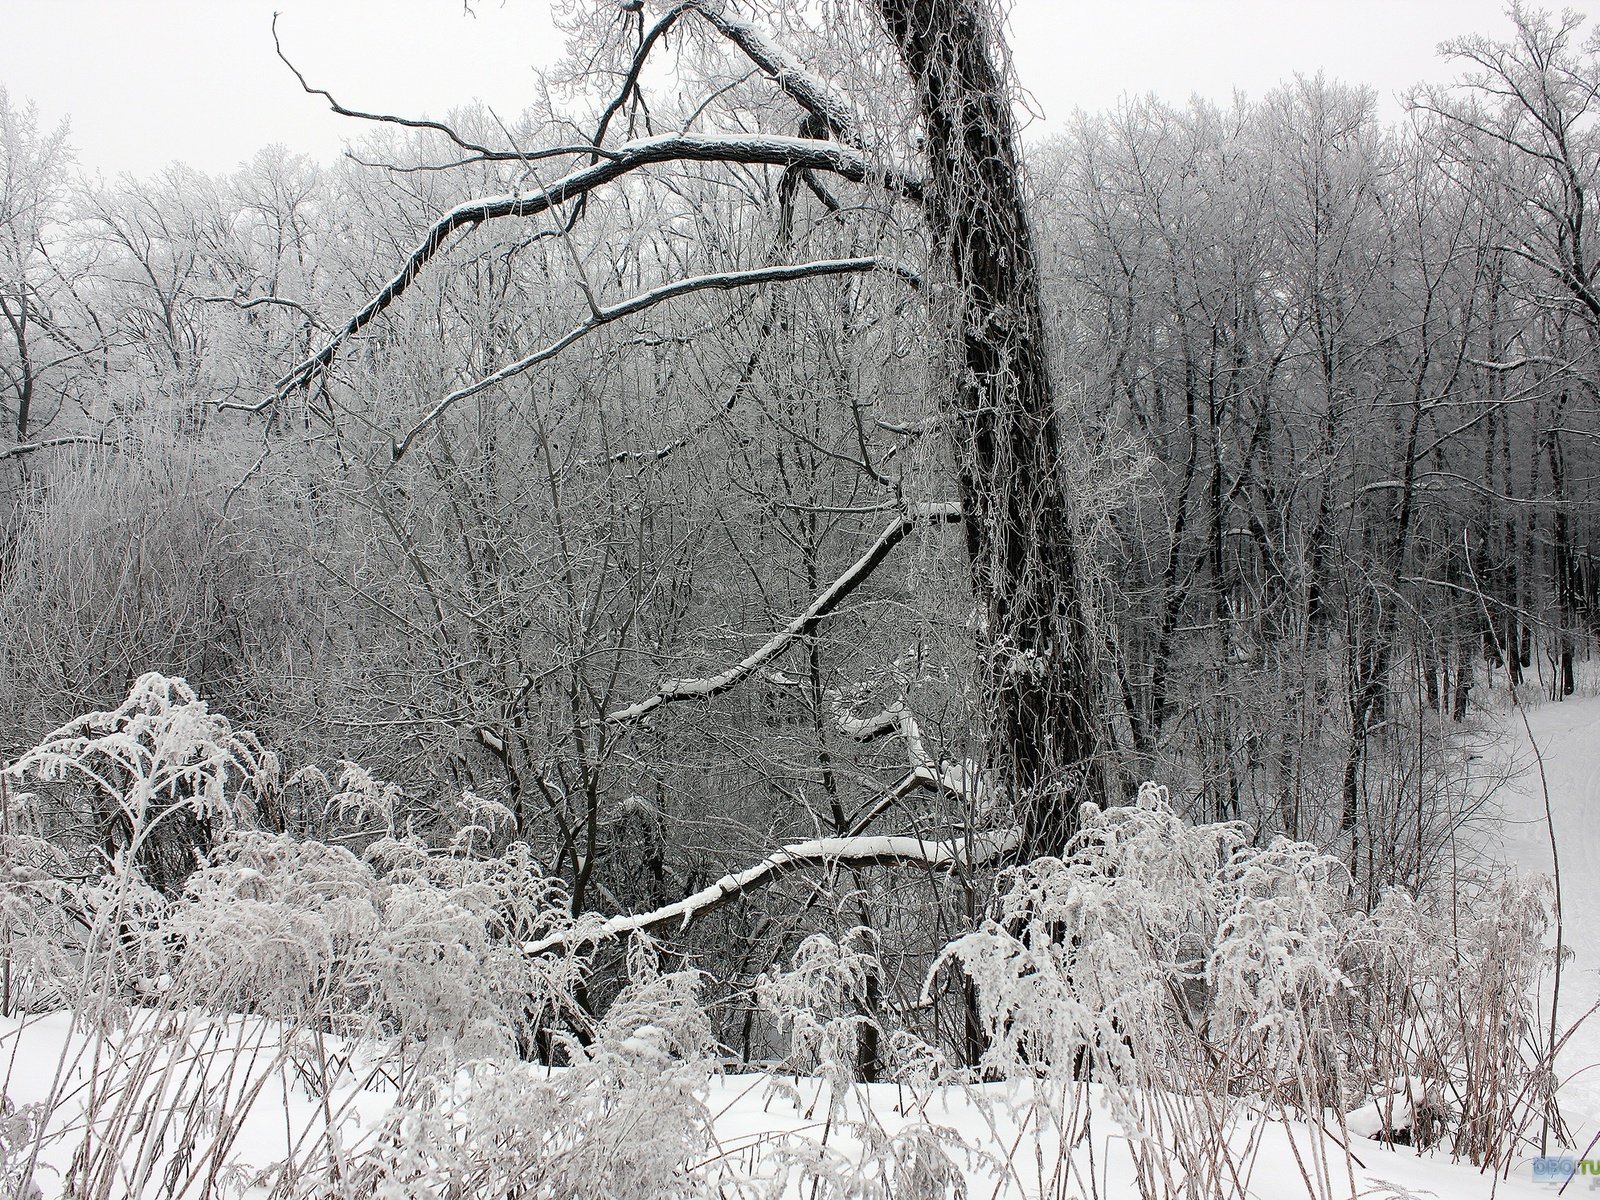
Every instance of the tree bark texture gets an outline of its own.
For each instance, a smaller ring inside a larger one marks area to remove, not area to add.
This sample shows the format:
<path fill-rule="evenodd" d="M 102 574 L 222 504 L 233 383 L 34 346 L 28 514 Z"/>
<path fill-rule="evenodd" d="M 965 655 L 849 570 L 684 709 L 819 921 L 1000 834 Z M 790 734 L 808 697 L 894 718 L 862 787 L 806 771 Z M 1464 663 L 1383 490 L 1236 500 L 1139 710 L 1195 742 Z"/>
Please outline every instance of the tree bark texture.
<path fill-rule="evenodd" d="M 993 50 L 994 16 L 983 0 L 879 0 L 879 9 L 915 89 L 928 166 L 923 197 L 929 223 L 957 291 L 957 332 L 953 339 L 954 427 L 967 541 L 976 594 L 986 609 L 985 692 L 991 716 L 989 763 L 1021 806 L 1025 834 L 1022 857 L 1057 853 L 1075 828 L 1077 807 L 1094 789 L 1094 653 L 1078 573 L 1078 553 L 1062 466 L 1054 389 L 1050 374 L 1036 248 L 1026 213 L 1010 96 Z"/>

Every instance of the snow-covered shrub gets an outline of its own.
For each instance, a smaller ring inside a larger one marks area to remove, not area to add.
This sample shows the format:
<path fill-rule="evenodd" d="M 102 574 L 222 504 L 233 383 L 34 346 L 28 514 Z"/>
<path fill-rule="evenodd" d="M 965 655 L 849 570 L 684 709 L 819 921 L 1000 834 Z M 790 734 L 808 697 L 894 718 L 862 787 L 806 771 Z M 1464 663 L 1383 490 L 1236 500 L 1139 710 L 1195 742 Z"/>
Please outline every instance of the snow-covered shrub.
<path fill-rule="evenodd" d="M 543 874 L 525 844 L 514 844 L 494 859 L 435 853 L 410 841 L 383 841 L 369 849 L 368 858 L 382 871 L 384 919 L 352 969 L 353 981 L 370 996 L 370 1005 L 387 1015 L 401 1035 L 418 1038 L 444 1036 L 483 1048 L 512 1035 L 523 1046 L 539 1021 L 573 1008 L 572 995 L 586 973 L 588 962 L 577 953 L 530 957 L 521 947 L 570 923 L 566 891 L 560 881 Z"/>
<path fill-rule="evenodd" d="M 71 918 L 69 889 L 63 878 L 68 868 L 65 854 L 45 840 L 28 834 L 0 834 L 0 1016 L 57 1005 L 74 992 L 71 985 L 78 963 L 72 951 L 80 928 Z"/>
<path fill-rule="evenodd" d="M 1537 1007 L 1538 984 L 1552 963 L 1544 941 L 1552 923 L 1550 882 L 1509 875 L 1468 886 L 1469 897 L 1450 921 L 1451 938 L 1436 935 L 1432 945 L 1449 950 L 1436 955 L 1432 991 L 1442 1000 L 1430 1015 L 1430 1054 L 1449 1062 L 1457 1119 L 1450 1131 L 1454 1153 L 1499 1167 L 1517 1151 L 1516 1139 L 1554 1109 L 1556 1082 L 1554 1067 L 1544 1053 L 1549 1041 L 1546 1017 Z"/>
<path fill-rule="evenodd" d="M 43 1194 L 34 1178 L 31 1149 L 38 1141 L 43 1113 L 41 1106 L 33 1105 L 18 1107 L 0 1090 L 0 1195 L 17 1200 L 41 1200 Z"/>
<path fill-rule="evenodd" d="M 1213 881 L 1221 916 L 1204 970 L 1211 1002 L 1201 1010 L 1209 1041 L 1229 1048 L 1240 1071 L 1223 1081 L 1225 1091 L 1260 1095 L 1310 1111 L 1342 1105 L 1346 1088 L 1341 1034 L 1347 1029 L 1349 980 L 1342 969 L 1353 924 L 1347 907 L 1348 879 L 1342 864 L 1309 845 L 1279 837 L 1265 847 L 1235 846 Z"/>
<path fill-rule="evenodd" d="M 0 835 L 0 1016 L 70 1006 L 86 1012 L 99 1011 L 130 998 L 162 973 L 160 922 L 166 904 L 124 855 L 105 874 L 84 877 L 69 855 L 53 843 L 31 834 Z"/>
<path fill-rule="evenodd" d="M 127 699 L 114 710 L 87 714 L 63 725 L 0 772 L 8 834 L 5 878 L 0 883 L 0 943 L 13 975 L 20 969 L 36 993 L 80 1005 L 126 997 L 161 973 L 163 897 L 173 896 L 220 838 L 248 824 L 262 795 L 277 783 L 277 759 L 201 701 L 184 681 L 149 672 L 135 682 Z M 35 791 L 20 792 L 11 785 L 31 777 Z"/>
<path fill-rule="evenodd" d="M 185 982 L 205 993 L 199 998 L 224 1011 L 251 1011 L 282 1019 L 328 1011 L 329 1016 L 342 1016 L 352 1002 L 346 980 L 350 967 L 383 921 L 380 882 L 369 865 L 344 848 L 261 833 L 240 833 L 219 846 L 209 862 L 190 878 L 184 894 L 173 906 L 163 925 L 174 946 L 175 968 Z"/>
<path fill-rule="evenodd" d="M 836 1092 L 856 1079 L 860 1038 L 872 1023 L 870 991 L 882 968 L 871 947 L 872 931 L 857 928 L 838 942 L 820 933 L 806 938 L 795 952 L 789 970 L 772 969 L 757 982 L 756 997 L 760 1006 L 789 1037 L 788 1067 L 796 1073 L 816 1074 L 831 1081 Z"/>
<path fill-rule="evenodd" d="M 1238 825 L 1185 826 L 1160 790 L 1146 784 L 1136 805 L 1091 813 L 1062 858 L 1041 858 L 1008 871 L 999 886 L 991 918 L 978 930 L 954 941 L 947 949 L 977 984 L 981 1017 L 988 1035 L 984 1066 L 1005 1077 L 1064 1067 L 1124 1078 L 1146 1057 L 1157 1051 L 1179 1072 L 1194 1059 L 1194 1047 L 1179 1036 L 1175 1009 L 1206 990 L 1211 951 L 1230 904 L 1223 883 L 1223 868 L 1249 847 Z"/>
<path fill-rule="evenodd" d="M 1373 1030 L 1370 1040 L 1352 1045 L 1352 1061 L 1367 1082 L 1378 1135 L 1416 1145 L 1443 1144 L 1456 1157 L 1499 1168 L 1537 1142 L 1533 1132 L 1547 1119 L 1559 1130 L 1547 1013 L 1538 1008 L 1539 984 L 1554 962 L 1546 941 L 1552 922 L 1550 881 L 1510 875 L 1484 878 L 1464 869 L 1449 895 L 1420 900 L 1400 890 L 1389 891 L 1354 931 L 1350 956 L 1355 1025 Z"/>
<path fill-rule="evenodd" d="M 1221 1187 L 1229 1131 L 1255 1105 L 1321 1120 L 1323 1112 L 1373 1107 L 1381 1116 L 1371 1133 L 1412 1141 L 1444 1140 L 1455 1155 L 1500 1165 L 1523 1133 L 1546 1115 L 1553 1090 L 1535 996 L 1549 953 L 1542 947 L 1550 918 L 1542 884 L 1507 878 L 1477 885 L 1464 878 L 1457 895 L 1426 904 L 1395 890 L 1370 915 L 1352 906 L 1348 873 L 1338 859 L 1284 838 L 1254 846 L 1240 824 L 1187 825 L 1173 812 L 1163 789 L 1146 784 L 1133 805 L 1088 813 L 1081 831 L 1060 859 L 1045 858 L 1013 869 L 1001 879 L 990 920 L 946 949 L 974 981 L 988 1043 L 983 1065 L 995 1075 L 1064 1074 L 1109 1085 L 1130 1140 L 1171 1157 L 1191 1185 Z"/>
<path fill-rule="evenodd" d="M 150 885 L 168 896 L 176 893 L 220 832 L 249 823 L 263 794 L 278 781 L 277 756 L 263 750 L 249 732 L 235 731 L 225 717 L 212 712 L 183 680 L 149 672 L 136 680 L 127 699 L 114 710 L 86 714 L 56 729 L 5 770 L 13 779 L 36 776 L 50 811 L 40 821 L 56 842 L 74 836 L 74 825 L 85 825 L 92 832 L 87 850 L 112 868 L 124 856 Z"/>
<path fill-rule="evenodd" d="M 568 1068 L 553 1068 L 507 1059 L 475 1060 L 419 1078 L 397 1103 L 367 1143 L 301 1169 L 294 1186 L 299 1195 L 432 1199 L 441 1196 L 556 1198 L 599 1196 L 636 1200 L 716 1194 L 714 1176 L 725 1169 L 711 1139 L 711 1119 L 703 1098 L 711 1070 L 709 1025 L 695 995 L 699 979 L 691 972 L 641 978 L 622 991 L 588 1041 L 567 1039 Z"/>
<path fill-rule="evenodd" d="M 341 1032 L 393 1034 L 411 1040 L 441 1039 L 480 1052 L 515 1052 L 539 1017 L 566 1006 L 585 964 L 574 956 L 535 958 L 522 954 L 521 943 L 566 920 L 565 896 L 558 883 L 540 874 L 525 847 L 513 846 L 503 858 L 473 859 L 433 853 L 414 843 L 383 840 L 362 859 L 343 848 L 250 832 L 229 839 L 191 881 L 162 924 L 177 959 L 173 969 L 187 996 L 224 1011 L 251 1011 L 279 1019 L 325 1021 Z"/>
<path fill-rule="evenodd" d="M 1133 805 L 1086 812 L 1083 827 L 1063 854 L 1016 867 L 1001 879 L 989 921 L 947 948 L 974 981 L 987 1042 L 983 1065 L 996 1076 L 1042 1075 L 1102 1083 L 1146 1185 L 1159 1194 L 1224 1195 L 1240 1165 L 1229 1143 L 1249 1096 L 1313 1113 L 1340 1096 L 1345 978 L 1339 966 L 1347 924 L 1339 864 L 1308 846 L 1279 839 L 1264 848 L 1252 845 L 1238 823 L 1188 826 L 1172 809 L 1164 789 L 1146 783 Z M 1073 1090 L 1041 1093 L 1068 1097 L 1068 1109 L 1049 1118 L 1070 1139 L 1083 1115 Z"/>

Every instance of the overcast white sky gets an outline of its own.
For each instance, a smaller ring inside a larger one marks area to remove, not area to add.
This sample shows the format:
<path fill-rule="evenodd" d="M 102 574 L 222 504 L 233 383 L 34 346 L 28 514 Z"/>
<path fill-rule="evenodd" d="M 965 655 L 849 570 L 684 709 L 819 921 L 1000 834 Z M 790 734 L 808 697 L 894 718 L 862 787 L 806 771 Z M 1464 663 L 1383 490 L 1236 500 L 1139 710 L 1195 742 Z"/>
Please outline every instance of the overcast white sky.
<path fill-rule="evenodd" d="M 552 60 L 562 48 L 547 22 L 547 0 L 475 0 L 476 17 L 463 16 L 460 0 L 0 0 L 0 81 L 16 100 L 33 100 L 47 122 L 69 115 L 80 163 L 107 172 L 149 172 L 177 159 L 211 171 L 229 171 L 267 143 L 279 142 L 322 159 L 334 157 L 353 127 L 304 94 L 273 53 L 268 23 L 277 8 L 286 48 L 312 79 L 353 107 L 437 116 L 475 97 L 504 113 L 519 112 L 528 99 L 532 66 Z M 1295 72 L 1316 72 L 1377 88 L 1389 116 L 1399 114 L 1393 96 L 1415 81 L 1449 74 L 1435 53 L 1438 41 L 1467 31 L 1504 35 L 1510 29 L 1501 0 L 1014 0 L 1011 41 L 1019 73 L 1054 125 L 1077 108 L 1106 108 L 1122 94 L 1151 91 L 1179 103 L 1195 93 L 1225 101 L 1236 88 L 1257 96 Z"/>

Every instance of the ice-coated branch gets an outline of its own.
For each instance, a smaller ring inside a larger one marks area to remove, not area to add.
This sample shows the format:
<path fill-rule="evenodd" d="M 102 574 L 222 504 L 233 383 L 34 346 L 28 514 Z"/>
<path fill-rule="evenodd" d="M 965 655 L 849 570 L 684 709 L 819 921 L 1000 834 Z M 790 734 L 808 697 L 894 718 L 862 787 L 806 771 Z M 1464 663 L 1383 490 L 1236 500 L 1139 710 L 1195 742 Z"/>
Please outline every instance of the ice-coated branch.
<path fill-rule="evenodd" d="M 882 174 L 865 154 L 835 142 L 781 135 L 751 134 L 728 135 L 682 132 L 639 139 L 606 151 L 606 158 L 574 171 L 533 192 L 520 192 L 474 199 L 455 207 L 438 219 L 394 275 L 316 351 L 280 377 L 271 395 L 253 406 L 231 406 L 259 412 L 329 366 L 345 342 L 367 326 L 403 294 L 455 233 L 490 221 L 541 215 L 641 168 L 671 162 L 733 162 L 830 172 L 857 183 Z M 914 195 L 919 185 L 910 181 L 889 179 L 890 186 Z"/>
<path fill-rule="evenodd" d="M 619 319 L 637 314 L 670 299 L 706 290 L 723 290 L 830 275 L 870 272 L 884 264 L 876 257 L 827 260 L 701 275 L 674 281 L 612 305 L 595 307 L 589 318 L 546 346 L 444 396 L 392 447 L 393 458 L 398 462 L 417 437 L 458 402 L 523 373 L 552 358 L 597 329 Z"/>
<path fill-rule="evenodd" d="M 982 865 L 1007 855 L 1021 843 L 1021 830 L 1006 830 L 938 840 L 900 835 L 834 837 L 813 839 L 781 847 L 749 868 L 723 876 L 706 887 L 678 901 L 644 913 L 617 916 L 596 924 L 579 924 L 523 946 L 526 954 L 538 954 L 588 945 L 669 924 L 680 931 L 694 920 L 792 871 L 812 865 L 831 866 L 917 865 L 943 870 Z"/>
<path fill-rule="evenodd" d="M 101 435 L 71 435 L 0 447 L 0 460 L 18 457 L 48 449 L 78 445 L 113 446 Z"/>
<path fill-rule="evenodd" d="M 870 576 L 886 557 L 914 528 L 925 523 L 957 522 L 963 518 L 959 502 L 914 504 L 885 527 L 871 547 L 794 619 L 752 654 L 717 675 L 665 682 L 655 693 L 604 716 L 607 724 L 625 724 L 638 721 L 664 705 L 682 700 L 710 698 L 734 687 L 775 658 L 790 645 L 808 635 Z"/>

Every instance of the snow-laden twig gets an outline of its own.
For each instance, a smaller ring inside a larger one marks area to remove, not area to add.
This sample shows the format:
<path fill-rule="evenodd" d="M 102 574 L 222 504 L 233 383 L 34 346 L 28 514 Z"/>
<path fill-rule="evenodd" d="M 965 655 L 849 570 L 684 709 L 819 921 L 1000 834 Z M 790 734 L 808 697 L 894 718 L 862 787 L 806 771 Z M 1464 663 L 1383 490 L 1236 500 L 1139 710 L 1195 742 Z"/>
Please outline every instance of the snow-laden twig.
<path fill-rule="evenodd" d="M 812 865 L 921 865 L 935 870 L 980 865 L 1002 858 L 1021 843 L 1021 830 L 1014 829 L 936 840 L 900 835 L 888 835 L 817 838 L 781 847 L 751 867 L 724 876 L 692 895 L 645 913 L 618 916 L 597 923 L 576 925 L 523 945 L 524 953 L 536 954 L 590 944 L 663 925 L 684 929 L 691 921 L 795 869 Z"/>
<path fill-rule="evenodd" d="M 914 504 L 887 525 L 870 548 L 803 611 L 752 654 L 718 674 L 698 678 L 666 681 L 655 693 L 604 716 L 606 724 L 625 724 L 640 720 L 659 707 L 680 700 L 713 697 L 739 684 L 774 658 L 793 643 L 809 634 L 864 582 L 895 546 L 920 524 L 961 521 L 963 512 L 958 501 Z"/>
<path fill-rule="evenodd" d="M 590 333 L 614 321 L 647 310 L 662 302 L 700 291 L 723 290 L 830 275 L 871 272 L 884 264 L 876 256 L 771 266 L 756 269 L 711 273 L 678 280 L 652 289 L 612 305 L 595 307 L 589 318 L 544 347 L 446 395 L 393 446 L 392 455 L 397 462 L 416 439 L 456 403 L 521 374 L 554 357 Z"/>

